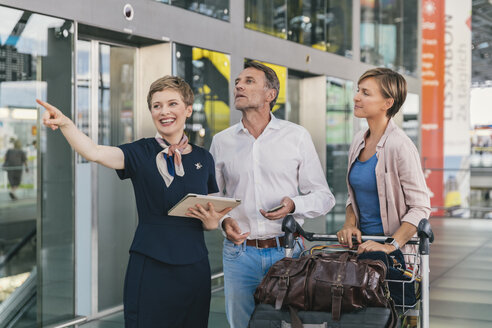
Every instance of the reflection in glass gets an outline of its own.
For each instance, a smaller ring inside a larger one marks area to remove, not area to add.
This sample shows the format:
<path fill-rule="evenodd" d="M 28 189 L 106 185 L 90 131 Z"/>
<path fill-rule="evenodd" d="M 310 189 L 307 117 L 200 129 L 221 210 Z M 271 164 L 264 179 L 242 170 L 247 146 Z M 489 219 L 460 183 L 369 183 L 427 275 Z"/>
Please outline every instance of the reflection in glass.
<path fill-rule="evenodd" d="M 99 51 L 98 101 L 99 115 L 98 143 L 105 145 L 116 145 L 133 141 L 133 119 L 134 97 L 134 63 L 135 49 L 129 48 L 111 46 L 104 44 L 99 44 Z"/>
<path fill-rule="evenodd" d="M 299 110 L 301 105 L 300 103 L 301 97 L 301 82 L 302 78 L 295 75 L 289 69 L 288 76 L 288 101 L 286 105 L 286 114 L 284 119 L 297 124 L 300 124 Z"/>
<path fill-rule="evenodd" d="M 208 149 L 211 143 L 212 137 L 229 126 L 230 117 L 229 100 L 230 62 L 230 56 L 225 54 L 200 48 L 176 44 L 175 47 L 175 55 L 176 61 L 175 74 L 185 79 L 190 85 L 194 93 L 195 99 L 193 107 L 193 113 L 186 123 L 185 130 L 191 142 L 197 145 Z"/>
<path fill-rule="evenodd" d="M 68 117 L 71 110 L 72 22 L 0 6 L 2 21 L 0 25 L 0 166 L 4 168 L 0 172 L 0 305 L 1 317 L 6 319 L 0 325 L 13 326 L 40 326 L 43 322 L 73 315 L 73 248 L 70 192 L 71 188 L 71 166 L 39 166 L 41 153 L 47 162 L 70 163 L 71 153 L 66 147 L 53 145 L 53 140 L 39 135 L 39 119 L 36 98 L 55 102 Z M 58 188 L 58 196 L 50 192 L 55 184 Z M 50 194 L 50 208 L 44 200 Z M 38 198 L 38 188 L 42 191 L 43 198 Z M 43 211 L 38 213 L 38 207 Z"/>
<path fill-rule="evenodd" d="M 417 55 L 416 57 L 417 45 L 417 12 L 418 4 L 416 0 L 363 0 L 361 3 L 361 28 L 360 32 L 361 60 L 368 63 L 378 66 L 383 66 L 400 71 L 407 74 L 415 74 Z"/>
<path fill-rule="evenodd" d="M 113 170 L 97 165 L 97 184 L 95 192 L 97 193 L 98 265 L 98 310 L 102 311 L 122 304 L 125 268 L 128 261 L 128 251 L 136 225 L 136 207 L 133 192 L 130 181 L 120 181 Z M 135 63 L 135 48 L 123 47 L 98 43 L 98 84 L 97 101 L 99 114 L 97 135 L 99 144 L 114 146 L 134 141 L 134 127 Z"/>
<path fill-rule="evenodd" d="M 79 40 L 77 43 L 77 67 L 76 65 L 77 73 L 77 95 L 76 99 L 77 103 L 77 107 L 75 122 L 77 127 L 86 135 L 90 135 L 90 106 L 91 84 L 90 82 L 92 77 L 91 74 L 91 45 L 90 41 Z M 86 163 L 87 161 L 81 156 L 77 154 L 77 163 Z"/>
<path fill-rule="evenodd" d="M 352 56 L 352 1 L 340 0 L 326 0 L 326 7 L 325 21 L 326 31 L 326 51 L 351 58 Z"/>
<path fill-rule="evenodd" d="M 325 26 L 326 0 L 305 0 L 303 1 L 295 1 L 288 3 L 287 12 L 288 10 L 288 39 L 292 41 L 310 46 L 312 46 L 321 50 L 326 50 L 325 33 Z"/>
<path fill-rule="evenodd" d="M 287 1 L 283 0 L 245 0 L 245 27 L 254 30 L 285 39 L 287 38 Z"/>
<path fill-rule="evenodd" d="M 229 21 L 229 0 L 156 0 L 156 1 L 168 4 L 189 10 L 212 17 L 227 21 Z"/>
<path fill-rule="evenodd" d="M 413 142 L 418 149 L 420 148 L 419 146 L 420 126 L 419 122 L 420 106 L 420 99 L 418 94 L 408 93 L 405 101 L 401 109 L 401 112 L 403 116 L 402 128 L 407 135 Z"/>
<path fill-rule="evenodd" d="M 352 57 L 352 1 L 338 0 L 307 0 L 295 1 L 277 0 L 273 1 L 247 0 L 245 4 L 245 27 L 254 30 L 309 46 L 314 48 L 348 57 Z"/>
<path fill-rule="evenodd" d="M 331 188 L 336 199 L 336 206 L 332 213 L 345 213 L 345 204 L 347 192 L 346 180 L 348 153 L 352 137 L 353 123 L 353 117 L 352 113 L 353 103 L 353 82 L 331 77 L 327 77 L 326 92 L 326 101 L 327 105 L 326 112 L 326 136 L 327 158 L 326 163 L 327 181 Z"/>

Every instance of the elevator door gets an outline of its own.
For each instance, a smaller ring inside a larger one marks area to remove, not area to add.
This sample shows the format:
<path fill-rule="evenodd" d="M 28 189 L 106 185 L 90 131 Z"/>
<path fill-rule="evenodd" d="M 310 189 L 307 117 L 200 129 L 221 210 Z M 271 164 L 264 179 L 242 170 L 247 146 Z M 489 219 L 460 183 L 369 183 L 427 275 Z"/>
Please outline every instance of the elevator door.
<path fill-rule="evenodd" d="M 76 251 L 78 279 L 76 289 L 79 302 L 77 312 L 95 314 L 121 306 L 122 301 L 125 270 L 128 260 L 128 251 L 137 221 L 136 207 L 131 182 L 127 180 L 121 182 L 114 171 L 94 163 L 88 163 L 81 157 L 76 158 L 76 222 L 77 244 Z M 94 40 L 77 40 L 77 66 L 76 125 L 98 144 L 115 146 L 133 141 L 135 137 L 134 128 L 134 113 L 136 89 L 135 84 L 136 80 L 135 75 L 136 48 L 105 43 Z"/>

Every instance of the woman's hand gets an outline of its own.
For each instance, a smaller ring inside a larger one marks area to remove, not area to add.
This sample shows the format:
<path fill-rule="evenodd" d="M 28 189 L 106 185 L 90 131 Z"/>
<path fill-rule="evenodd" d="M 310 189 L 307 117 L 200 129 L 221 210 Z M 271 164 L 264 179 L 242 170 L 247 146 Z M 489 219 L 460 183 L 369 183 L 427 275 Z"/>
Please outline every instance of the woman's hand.
<path fill-rule="evenodd" d="M 360 245 L 361 241 L 361 232 L 356 226 L 349 224 L 345 224 L 340 231 L 337 232 L 338 241 L 343 245 L 348 245 L 349 249 L 353 247 L 352 239 L 352 236 L 356 236 L 357 240 Z"/>
<path fill-rule="evenodd" d="M 357 252 L 359 254 L 367 252 L 371 252 L 380 251 L 384 252 L 388 254 L 396 250 L 395 246 L 388 244 L 382 244 L 378 242 L 370 240 L 359 245 Z"/>
<path fill-rule="evenodd" d="M 186 215 L 190 217 L 196 218 L 202 221 L 202 223 L 204 230 L 214 230 L 218 228 L 218 224 L 221 218 L 230 211 L 233 209 L 231 208 L 226 208 L 220 212 L 216 212 L 212 203 L 209 202 L 208 205 L 209 209 L 207 211 L 201 204 L 196 204 L 194 208 L 189 208 Z"/>
<path fill-rule="evenodd" d="M 44 125 L 54 130 L 62 127 L 70 123 L 72 121 L 67 117 L 57 108 L 46 102 L 36 99 L 36 101 L 39 105 L 43 106 L 46 110 L 42 117 L 42 121 Z"/>

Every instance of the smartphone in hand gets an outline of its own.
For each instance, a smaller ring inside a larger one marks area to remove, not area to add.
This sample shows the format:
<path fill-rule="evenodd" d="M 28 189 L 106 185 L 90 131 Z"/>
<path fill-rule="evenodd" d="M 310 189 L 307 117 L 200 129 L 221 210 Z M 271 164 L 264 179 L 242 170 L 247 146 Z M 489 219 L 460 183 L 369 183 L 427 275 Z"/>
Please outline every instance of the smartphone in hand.
<path fill-rule="evenodd" d="M 281 204 L 277 206 L 270 209 L 265 212 L 269 213 L 274 212 L 284 207 L 285 205 L 283 204 Z"/>

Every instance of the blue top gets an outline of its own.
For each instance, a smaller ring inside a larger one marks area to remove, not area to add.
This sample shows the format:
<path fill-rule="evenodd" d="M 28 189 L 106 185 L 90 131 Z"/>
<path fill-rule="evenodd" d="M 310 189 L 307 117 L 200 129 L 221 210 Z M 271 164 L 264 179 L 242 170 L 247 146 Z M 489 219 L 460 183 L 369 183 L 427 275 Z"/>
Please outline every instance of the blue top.
<path fill-rule="evenodd" d="M 349 175 L 349 182 L 354 192 L 359 212 L 359 219 L 361 232 L 365 235 L 376 235 L 384 233 L 381 219 L 380 208 L 375 170 L 378 159 L 375 153 L 371 158 L 364 162 L 357 159 L 352 166 Z"/>
<path fill-rule="evenodd" d="M 139 222 L 130 251 L 138 252 L 162 262 L 172 264 L 188 264 L 197 262 L 208 255 L 204 239 L 202 224 L 200 220 L 188 217 L 176 217 L 167 215 L 168 211 L 188 193 L 206 194 L 218 192 L 215 176 L 215 168 L 213 158 L 209 152 L 193 144 L 191 153 L 182 155 L 182 161 L 185 173 L 183 177 L 175 176 L 173 182 L 167 187 L 157 168 L 156 161 L 156 155 L 163 149 L 153 137 L 118 146 L 123 151 L 125 168 L 116 171 L 120 179 L 131 179 L 135 195 Z"/>

